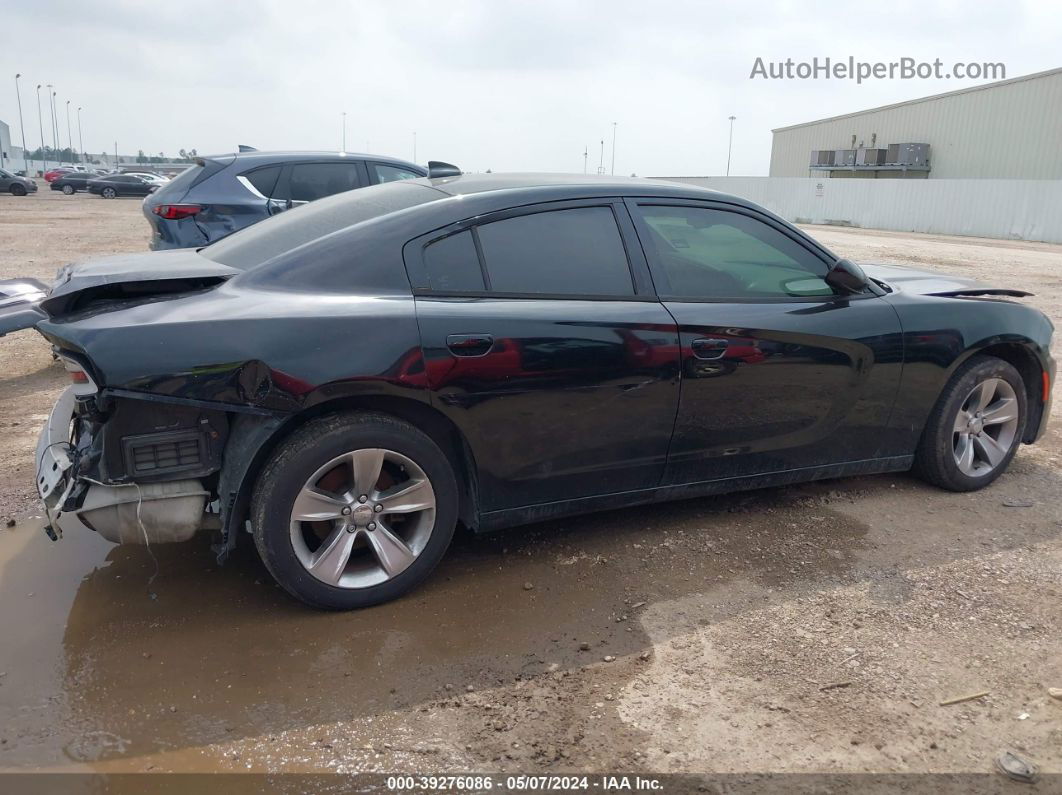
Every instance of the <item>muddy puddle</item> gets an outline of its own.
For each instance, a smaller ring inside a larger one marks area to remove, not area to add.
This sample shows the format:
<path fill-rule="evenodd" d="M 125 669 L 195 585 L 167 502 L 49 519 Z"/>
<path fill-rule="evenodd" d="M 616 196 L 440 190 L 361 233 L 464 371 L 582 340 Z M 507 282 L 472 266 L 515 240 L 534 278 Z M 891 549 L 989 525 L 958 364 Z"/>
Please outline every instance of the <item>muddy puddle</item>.
<path fill-rule="evenodd" d="M 657 601 L 712 589 L 736 579 L 769 586 L 844 574 L 863 535 L 860 526 L 822 508 L 781 509 L 791 498 L 772 492 L 765 507 L 763 493 L 604 514 L 523 528 L 484 538 L 462 534 L 426 586 L 398 602 L 354 613 L 322 613 L 303 608 L 274 585 L 247 543 L 226 566 L 217 567 L 204 540 L 152 548 L 159 569 L 142 547 L 117 547 L 89 534 L 50 542 L 32 519 L 0 534 L 0 614 L 5 637 L 0 657 L 0 765 L 52 767 L 128 759 L 408 709 L 451 691 L 485 688 L 549 670 L 577 668 L 606 654 L 621 658 L 651 647 L 633 614 Z M 719 615 L 739 608 L 719 599 Z M 801 565 L 786 565 L 786 549 Z M 755 498 L 755 514 L 743 507 Z"/>

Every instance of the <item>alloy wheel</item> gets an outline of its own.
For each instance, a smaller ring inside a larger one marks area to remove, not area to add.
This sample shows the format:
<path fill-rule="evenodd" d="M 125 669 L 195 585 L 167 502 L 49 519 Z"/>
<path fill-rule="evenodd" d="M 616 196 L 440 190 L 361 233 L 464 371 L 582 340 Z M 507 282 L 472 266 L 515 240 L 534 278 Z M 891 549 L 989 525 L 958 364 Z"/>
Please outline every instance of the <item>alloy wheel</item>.
<path fill-rule="evenodd" d="M 316 579 L 339 588 L 366 588 L 386 582 L 405 571 L 425 548 L 435 526 L 436 498 L 432 484 L 422 468 L 409 458 L 392 450 L 374 448 L 357 450 L 334 458 L 313 473 L 296 496 L 290 515 L 290 539 L 299 562 Z"/>
<path fill-rule="evenodd" d="M 953 427 L 953 454 L 956 465 L 963 474 L 974 477 L 982 477 L 992 472 L 1003 463 L 1014 443 L 1019 423 L 1019 404 L 1014 389 L 1009 382 L 1001 378 L 988 378 L 973 388 L 964 401 L 956 416 Z"/>

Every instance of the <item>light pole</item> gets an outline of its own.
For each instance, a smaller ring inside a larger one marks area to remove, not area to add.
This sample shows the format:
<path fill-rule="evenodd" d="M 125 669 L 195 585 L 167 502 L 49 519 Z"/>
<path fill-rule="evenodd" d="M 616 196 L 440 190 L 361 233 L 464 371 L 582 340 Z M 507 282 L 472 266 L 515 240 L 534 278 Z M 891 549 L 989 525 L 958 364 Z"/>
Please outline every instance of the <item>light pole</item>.
<path fill-rule="evenodd" d="M 18 100 L 18 106 L 24 161 L 24 168 L 25 174 L 28 178 L 29 173 L 24 126 L 19 84 L 18 81 L 21 75 L 19 73 L 15 75 L 16 92 Z"/>
<path fill-rule="evenodd" d="M 81 118 L 80 114 L 82 109 L 79 105 L 77 109 L 77 117 L 79 133 L 79 162 L 84 163 L 84 149 L 82 131 Z"/>
<path fill-rule="evenodd" d="M 413 157 L 412 159 L 414 163 L 416 163 L 417 157 L 417 134 L 414 130 L 412 134 L 413 140 Z"/>
<path fill-rule="evenodd" d="M 733 126 L 736 116 L 732 115 L 728 117 L 730 124 L 729 134 L 728 153 L 726 176 L 729 176 L 730 169 L 732 148 Z"/>
<path fill-rule="evenodd" d="M 342 146 L 341 151 L 344 152 L 346 151 L 346 111 L 341 113 L 342 119 Z"/>
<path fill-rule="evenodd" d="M 611 165 L 611 175 L 614 175 L 615 171 L 616 136 L 617 122 L 612 122 L 613 130 L 612 150 Z"/>
<path fill-rule="evenodd" d="M 49 93 L 50 123 L 50 130 L 53 137 L 53 149 L 58 154 L 58 139 L 55 124 L 55 115 L 54 100 L 56 93 L 52 84 L 45 85 L 49 89 Z M 61 159 L 57 154 L 57 158 L 61 165 Z"/>
<path fill-rule="evenodd" d="M 66 112 L 68 131 L 68 147 L 71 151 L 71 162 L 73 162 L 72 149 L 71 121 L 70 118 L 70 100 L 66 100 Z"/>
<path fill-rule="evenodd" d="M 588 145 L 584 145 L 584 151 L 583 155 L 584 161 L 584 168 L 583 173 L 587 175 L 588 151 Z"/>
<path fill-rule="evenodd" d="M 47 171 L 47 163 L 45 151 L 45 146 L 43 130 L 43 122 L 40 103 L 40 90 L 43 86 L 39 83 L 36 88 L 37 90 L 37 103 L 41 140 L 41 144 L 42 166 L 44 171 Z"/>
<path fill-rule="evenodd" d="M 598 176 L 604 174 L 603 162 L 604 150 L 604 141 L 602 138 L 600 141 L 600 148 L 599 165 L 597 171 Z"/>

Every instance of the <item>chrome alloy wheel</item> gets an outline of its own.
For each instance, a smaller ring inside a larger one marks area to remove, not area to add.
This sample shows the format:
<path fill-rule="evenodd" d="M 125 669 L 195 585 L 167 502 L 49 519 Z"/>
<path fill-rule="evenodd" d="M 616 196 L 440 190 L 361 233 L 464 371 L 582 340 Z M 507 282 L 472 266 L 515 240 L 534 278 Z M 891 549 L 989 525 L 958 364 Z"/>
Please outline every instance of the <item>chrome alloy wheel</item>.
<path fill-rule="evenodd" d="M 318 469 L 307 481 L 296 497 L 290 516 L 290 537 L 296 556 L 310 574 L 325 583 L 340 588 L 365 588 L 386 582 L 407 569 L 427 545 L 435 524 L 436 499 L 432 484 L 423 470 L 408 457 L 390 450 L 373 448 L 358 450 L 336 457 Z"/>
<path fill-rule="evenodd" d="M 989 378 L 973 388 L 964 401 L 955 419 L 953 427 L 953 456 L 958 469 L 967 476 L 981 477 L 993 471 L 1004 461 L 1014 442 L 1019 424 L 1019 404 L 1014 389 L 1008 381 L 1000 378 Z"/>

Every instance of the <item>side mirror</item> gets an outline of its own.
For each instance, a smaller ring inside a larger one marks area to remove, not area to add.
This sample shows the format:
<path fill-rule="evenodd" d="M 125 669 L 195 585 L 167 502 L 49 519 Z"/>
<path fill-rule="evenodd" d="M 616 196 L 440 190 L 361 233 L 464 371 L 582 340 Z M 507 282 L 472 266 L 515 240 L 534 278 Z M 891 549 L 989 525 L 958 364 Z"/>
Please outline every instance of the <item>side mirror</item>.
<path fill-rule="evenodd" d="M 864 271 L 856 264 L 847 259 L 840 259 L 833 266 L 825 277 L 826 283 L 837 292 L 843 294 L 856 294 L 865 292 L 869 284 L 869 280 Z"/>

